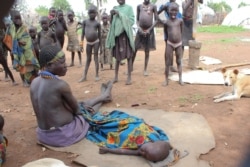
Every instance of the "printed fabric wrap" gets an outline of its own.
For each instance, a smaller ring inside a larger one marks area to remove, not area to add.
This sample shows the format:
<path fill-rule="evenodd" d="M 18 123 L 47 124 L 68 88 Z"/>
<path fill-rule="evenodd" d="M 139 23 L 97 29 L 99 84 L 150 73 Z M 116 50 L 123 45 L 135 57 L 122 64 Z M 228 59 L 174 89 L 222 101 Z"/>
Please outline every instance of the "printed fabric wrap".
<path fill-rule="evenodd" d="M 160 129 L 154 126 L 151 126 L 145 123 L 143 119 L 133 116 L 121 111 L 115 110 L 107 114 L 99 112 L 92 116 L 86 110 L 82 104 L 81 106 L 81 110 L 86 121 L 90 124 L 90 128 L 86 136 L 87 139 L 95 143 L 100 146 L 103 146 L 109 148 L 118 148 L 133 149 L 137 149 L 143 144 L 148 142 L 163 141 L 167 141 L 169 140 L 166 134 Z"/>

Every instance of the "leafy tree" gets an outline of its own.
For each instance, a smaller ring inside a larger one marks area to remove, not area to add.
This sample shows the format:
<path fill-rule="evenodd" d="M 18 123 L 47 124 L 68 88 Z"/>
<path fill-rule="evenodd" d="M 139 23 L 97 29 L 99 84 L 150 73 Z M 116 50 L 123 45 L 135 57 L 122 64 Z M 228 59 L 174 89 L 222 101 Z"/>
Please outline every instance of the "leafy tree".
<path fill-rule="evenodd" d="M 57 9 L 64 10 L 62 11 L 67 11 L 71 9 L 71 6 L 67 0 L 53 0 L 52 2 L 52 6 L 56 8 Z"/>
<path fill-rule="evenodd" d="M 225 1 L 223 1 L 218 3 L 208 2 L 207 6 L 211 8 L 216 12 L 220 12 L 219 13 L 223 12 L 227 12 L 227 13 L 231 11 L 232 11 L 231 5 L 230 7 Z"/>
<path fill-rule="evenodd" d="M 44 6 L 40 6 L 40 5 L 34 10 L 39 14 L 37 15 L 43 16 L 47 16 L 49 12 L 49 11 L 48 7 Z"/>
<path fill-rule="evenodd" d="M 26 13 L 28 9 L 28 6 L 25 0 L 16 0 L 12 7 L 12 9 L 14 9 L 20 11 L 20 13 Z"/>
<path fill-rule="evenodd" d="M 250 6 L 250 4 L 247 4 L 243 2 L 242 2 L 238 5 L 238 9 L 239 8 L 246 6 Z"/>

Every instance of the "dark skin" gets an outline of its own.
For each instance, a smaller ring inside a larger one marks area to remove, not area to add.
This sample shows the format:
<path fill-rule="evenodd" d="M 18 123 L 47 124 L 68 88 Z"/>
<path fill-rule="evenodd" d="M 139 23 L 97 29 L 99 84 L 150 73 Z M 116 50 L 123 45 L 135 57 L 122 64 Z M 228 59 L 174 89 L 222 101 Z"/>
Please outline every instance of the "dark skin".
<path fill-rule="evenodd" d="M 127 149 L 122 149 L 118 148 L 116 149 L 112 149 L 104 147 L 100 147 L 99 149 L 99 153 L 102 154 L 110 153 L 114 154 L 123 155 L 132 155 L 141 156 L 150 161 L 155 162 L 161 161 L 165 159 L 169 154 L 170 149 L 172 148 L 168 142 L 162 141 L 157 141 L 155 142 L 150 142 L 143 144 L 140 148 L 135 150 Z"/>
<path fill-rule="evenodd" d="M 126 85 L 131 85 L 132 83 L 131 78 L 131 74 L 133 67 L 132 57 L 127 58 L 127 66 L 128 70 L 127 77 Z M 114 83 L 118 82 L 118 75 L 120 63 L 122 66 L 122 62 L 116 59 L 115 68 L 115 77 L 113 81 Z M 111 17 L 111 24 L 112 22 L 112 17 L 117 14 L 119 14 L 119 12 L 113 9 L 113 10 L 110 11 Z M 117 0 L 117 1 L 119 5 L 123 5 L 125 4 L 125 0 Z"/>
<path fill-rule="evenodd" d="M 176 4 L 171 4 L 169 7 L 169 9 L 170 19 L 165 22 L 164 25 L 165 26 L 164 29 L 168 35 L 168 41 L 174 44 L 177 44 L 181 42 L 182 40 L 182 26 L 183 22 L 181 19 L 177 19 L 176 16 L 178 12 L 178 5 Z M 182 85 L 183 85 L 182 76 L 182 65 L 181 60 L 182 62 L 182 56 L 183 52 L 182 45 L 179 45 L 179 46 L 175 48 L 169 44 L 167 43 L 166 47 L 165 68 L 165 81 L 163 84 L 163 86 L 167 86 L 168 85 L 168 81 L 169 71 L 172 61 L 173 57 L 173 52 L 175 51 L 177 67 L 178 68 L 179 80 L 179 84 Z"/>
<path fill-rule="evenodd" d="M 144 0 L 143 4 L 138 5 L 137 8 L 137 15 L 136 19 L 138 28 L 138 32 L 136 32 L 142 34 L 145 36 L 149 35 L 151 31 L 157 23 L 158 19 L 157 9 L 156 5 L 150 3 L 150 0 Z M 145 55 L 144 72 L 144 76 L 148 76 L 147 69 L 149 58 L 149 48 L 145 48 L 144 53 L 145 51 Z M 136 48 L 132 61 L 134 66 L 134 61 L 136 57 L 137 49 Z M 147 8 L 147 10 L 144 9 Z"/>
<path fill-rule="evenodd" d="M 81 41 L 83 41 L 85 36 L 87 42 L 86 47 L 86 52 L 87 58 L 85 68 L 83 75 L 83 76 L 79 81 L 79 82 L 83 82 L 87 80 L 87 74 L 91 61 L 93 49 L 94 51 L 95 70 L 96 71 L 95 80 L 96 81 L 100 80 L 99 75 L 99 68 L 98 53 L 99 49 L 101 46 L 100 41 L 101 43 L 101 26 L 99 22 L 95 19 L 97 15 L 97 11 L 96 8 L 90 8 L 88 12 L 89 18 L 88 20 L 84 20 L 82 26 L 82 34 Z M 99 40 L 99 42 L 96 41 Z"/>
<path fill-rule="evenodd" d="M 194 5 L 194 0 L 186 0 L 182 3 L 183 12 L 183 16 L 184 20 L 186 18 L 191 18 L 193 17 Z M 198 0 L 198 2 L 202 4 L 203 2 L 203 0 Z"/>
<path fill-rule="evenodd" d="M 164 11 L 167 13 L 168 13 L 169 16 L 168 9 L 169 6 L 168 5 L 164 5 L 164 7 L 160 9 L 157 13 L 158 15 Z M 178 71 L 175 67 L 171 65 L 170 68 L 171 71 L 173 72 L 177 72 Z M 174 2 L 177 0 L 170 0 L 170 2 Z M 164 32 L 167 33 L 167 32 L 164 28 Z M 165 42 L 167 42 L 167 39 L 165 39 Z M 173 62 L 172 63 L 173 65 Z"/>
<path fill-rule="evenodd" d="M 38 60 L 39 60 L 39 49 L 37 37 L 37 28 L 32 26 L 32 27 L 29 28 L 29 33 L 32 40 L 32 45 L 33 43 L 35 53 Z"/>
<path fill-rule="evenodd" d="M 22 25 L 23 24 L 22 21 L 21 16 L 19 12 L 15 12 L 15 13 L 12 18 L 11 18 L 13 22 L 16 29 L 17 32 L 18 30 Z M 22 80 L 24 88 L 25 87 L 29 87 L 29 84 L 25 81 L 24 76 L 24 75 L 20 73 L 20 76 Z M 26 42 L 21 40 L 18 41 L 18 42 L 20 46 L 25 46 L 26 44 Z"/>
<path fill-rule="evenodd" d="M 103 15 L 102 18 L 103 25 L 104 27 L 108 25 L 108 22 L 109 18 L 107 14 L 105 15 Z M 101 50 L 102 53 L 105 52 L 105 48 L 102 48 L 102 52 Z M 111 63 L 110 65 L 110 69 L 114 68 L 113 67 Z M 103 71 L 103 64 L 101 64 L 101 68 Z M 105 30 L 102 30 L 102 34 L 104 31 Z"/>
<path fill-rule="evenodd" d="M 69 25 L 73 23 L 74 22 L 74 18 L 75 16 L 73 12 L 68 12 L 68 16 L 67 14 L 68 19 L 68 23 L 67 24 Z M 71 66 L 69 67 L 74 66 L 74 62 L 75 52 L 71 52 L 71 64 L 68 66 Z M 81 51 L 76 52 L 78 53 L 79 61 L 79 65 L 82 66 L 82 60 Z M 82 25 L 79 21 L 78 24 L 80 27 Z M 76 32 L 78 29 L 77 27 Z"/>
<path fill-rule="evenodd" d="M 40 21 L 40 26 L 41 24 L 42 29 L 38 34 L 37 42 L 38 42 L 39 49 L 43 48 L 44 46 L 51 45 L 55 45 L 57 42 L 56 34 L 51 30 L 49 28 L 49 21 L 48 17 L 44 16 L 45 17 L 42 17 Z"/>
<path fill-rule="evenodd" d="M 45 79 L 40 77 L 36 77 L 33 81 L 30 88 L 30 95 L 33 108 L 36 115 L 38 125 L 40 129 L 47 130 L 53 127 L 57 128 L 69 123 L 73 121 L 75 115 L 80 114 L 80 109 L 78 103 L 76 99 L 73 95 L 69 84 L 64 81 L 60 79 Z M 90 113 L 94 113 L 99 110 L 102 104 L 111 100 L 111 96 L 112 82 L 108 82 L 107 84 L 102 85 L 102 90 L 101 95 L 94 98 L 83 101 L 84 105 L 89 109 Z M 65 60 L 65 56 L 52 63 L 48 63 L 43 69 L 55 75 L 61 76 L 65 76 L 67 71 L 67 66 Z"/>
<path fill-rule="evenodd" d="M 65 23 L 63 12 L 59 10 L 57 13 L 57 19 L 54 19 L 54 21 L 50 22 L 50 26 L 49 24 L 50 27 L 54 26 L 56 35 L 57 38 L 59 43 L 60 43 L 61 48 L 63 48 L 64 44 L 65 37 L 65 33 L 67 30 L 66 21 Z"/>

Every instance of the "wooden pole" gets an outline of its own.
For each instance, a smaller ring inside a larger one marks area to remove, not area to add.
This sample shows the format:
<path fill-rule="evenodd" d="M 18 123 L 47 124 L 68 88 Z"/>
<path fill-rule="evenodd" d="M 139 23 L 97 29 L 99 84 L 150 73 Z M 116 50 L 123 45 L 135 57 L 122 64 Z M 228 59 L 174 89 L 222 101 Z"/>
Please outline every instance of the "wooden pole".
<path fill-rule="evenodd" d="M 193 35 L 194 40 L 196 40 L 197 26 L 197 16 L 198 4 L 198 0 L 194 0 L 194 4 L 193 17 L 193 32 L 192 37 Z"/>

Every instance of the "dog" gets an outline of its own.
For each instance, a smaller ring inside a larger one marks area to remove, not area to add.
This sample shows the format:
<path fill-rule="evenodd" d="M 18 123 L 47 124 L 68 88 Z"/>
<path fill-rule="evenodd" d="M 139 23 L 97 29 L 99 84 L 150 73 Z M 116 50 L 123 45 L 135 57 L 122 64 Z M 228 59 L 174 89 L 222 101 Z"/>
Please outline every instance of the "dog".
<path fill-rule="evenodd" d="M 223 93 L 219 95 L 214 97 L 214 102 L 218 103 L 219 102 L 230 100 L 237 100 L 241 98 L 242 96 L 246 97 L 250 97 L 250 76 L 244 75 L 246 74 L 239 73 L 239 70 L 237 69 L 232 70 L 228 70 L 225 68 L 224 67 L 221 71 L 223 75 L 224 79 L 224 82 L 225 86 L 231 86 L 233 87 L 233 91 L 231 92 Z"/>

